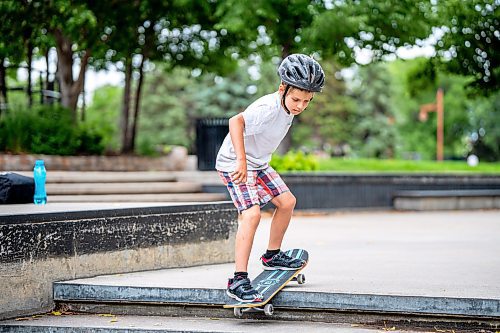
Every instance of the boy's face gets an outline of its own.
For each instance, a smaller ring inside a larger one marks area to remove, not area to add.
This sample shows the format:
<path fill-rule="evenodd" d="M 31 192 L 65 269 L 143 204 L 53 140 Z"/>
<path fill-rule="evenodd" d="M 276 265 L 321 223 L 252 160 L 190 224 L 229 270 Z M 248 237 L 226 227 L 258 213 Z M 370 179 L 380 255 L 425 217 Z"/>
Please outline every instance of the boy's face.
<path fill-rule="evenodd" d="M 290 113 L 294 115 L 298 115 L 305 110 L 314 96 L 315 93 L 302 90 L 292 87 L 290 87 L 285 98 L 286 107 L 290 112 Z M 285 91 L 286 86 L 280 83 L 279 90 L 281 96 Z"/>

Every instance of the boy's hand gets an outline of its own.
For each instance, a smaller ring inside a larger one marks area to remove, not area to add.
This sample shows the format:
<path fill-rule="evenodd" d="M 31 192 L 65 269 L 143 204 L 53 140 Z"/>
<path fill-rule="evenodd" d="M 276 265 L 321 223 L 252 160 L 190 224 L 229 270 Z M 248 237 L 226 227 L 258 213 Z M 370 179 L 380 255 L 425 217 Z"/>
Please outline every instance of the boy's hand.
<path fill-rule="evenodd" d="M 237 162 L 236 168 L 235 171 L 230 174 L 232 181 L 236 184 L 246 183 L 247 179 L 247 165 L 246 160 Z"/>

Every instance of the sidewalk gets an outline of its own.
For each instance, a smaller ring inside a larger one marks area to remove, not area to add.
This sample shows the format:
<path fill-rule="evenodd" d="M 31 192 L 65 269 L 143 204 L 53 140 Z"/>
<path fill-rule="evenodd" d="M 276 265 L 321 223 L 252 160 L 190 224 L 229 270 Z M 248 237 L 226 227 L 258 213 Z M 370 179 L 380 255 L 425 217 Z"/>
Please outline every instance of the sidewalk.
<path fill-rule="evenodd" d="M 300 215 L 293 217 L 283 248 L 306 248 L 310 254 L 310 263 L 304 271 L 307 281 L 305 285 L 291 284 L 275 298 L 275 307 L 323 310 L 343 310 L 481 317 L 500 318 L 500 255 L 500 211 L 490 211 L 418 212 L 349 212 L 324 215 Z M 138 302 L 222 305 L 225 299 L 224 290 L 227 279 L 234 269 L 232 264 L 162 270 L 105 276 L 56 283 L 54 293 L 55 299 L 64 302 L 83 300 L 101 302 Z M 270 218 L 266 217 L 259 227 L 250 261 L 249 273 L 252 278 L 261 271 L 258 259 L 266 247 Z"/>

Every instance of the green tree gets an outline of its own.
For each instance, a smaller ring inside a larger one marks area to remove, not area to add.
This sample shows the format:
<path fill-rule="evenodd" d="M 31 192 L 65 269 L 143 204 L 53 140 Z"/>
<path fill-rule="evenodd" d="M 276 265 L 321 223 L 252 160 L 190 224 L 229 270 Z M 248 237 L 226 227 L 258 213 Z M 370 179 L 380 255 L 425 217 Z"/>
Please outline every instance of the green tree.
<path fill-rule="evenodd" d="M 283 0 L 266 1 L 262 0 L 247 2 L 233 0 L 222 2 L 218 9 L 218 14 L 221 18 L 221 26 L 225 27 L 241 41 L 234 46 L 244 54 L 255 52 L 265 56 L 277 56 L 281 59 L 291 53 L 299 52 L 312 54 L 317 52 L 325 59 L 332 57 L 339 64 L 348 66 L 356 62 L 355 51 L 365 48 L 373 50 L 373 60 L 380 60 L 384 54 L 394 53 L 397 47 L 413 43 L 419 38 L 424 38 L 430 35 L 432 18 L 431 4 L 427 1 L 401 0 L 378 1 L 374 0 L 358 0 L 327 2 L 308 0 L 287 1 Z M 287 150 L 292 142 L 287 142 L 287 136 L 281 153 Z M 331 76 L 326 78 L 327 83 Z"/>
<path fill-rule="evenodd" d="M 420 39 L 426 38 L 430 34 L 435 18 L 432 9 L 432 5 L 430 1 L 396 0 L 381 1 L 375 0 L 349 0 L 328 2 L 327 10 L 321 12 L 315 16 L 312 25 L 304 29 L 305 36 L 304 41 L 311 44 L 310 47 L 325 55 L 333 55 L 338 62 L 345 65 L 349 65 L 356 62 L 356 52 L 364 48 L 372 51 L 373 60 L 380 60 L 385 54 L 393 54 L 399 46 L 413 45 Z"/>
<path fill-rule="evenodd" d="M 386 65 L 377 63 L 366 66 L 360 68 L 353 89 L 353 96 L 356 102 L 355 125 L 351 134 L 352 135 L 353 155 L 375 158 L 393 158 L 395 153 L 396 135 L 394 111 L 391 99 L 393 94 L 391 79 L 387 72 Z"/>
<path fill-rule="evenodd" d="M 39 3 L 24 1 L 2 1 L 0 4 L 0 19 L 2 23 L 0 30 L 0 97 L 3 101 L 4 105 L 8 105 L 7 67 L 11 66 L 15 69 L 25 61 L 27 66 L 28 77 L 26 90 L 29 107 L 33 104 L 31 81 L 32 65 L 35 47 L 44 46 L 41 42 L 43 36 L 41 29 L 43 23 L 39 14 Z"/>
<path fill-rule="evenodd" d="M 54 37 L 57 54 L 57 69 L 58 81 L 61 92 L 61 105 L 72 110 L 74 123 L 77 121 L 77 107 L 78 99 L 83 89 L 86 69 L 92 52 L 101 45 L 99 35 L 102 28 L 94 12 L 90 10 L 85 1 L 79 1 L 59 0 L 48 2 L 41 0 L 36 0 L 39 4 L 41 18 L 46 21 L 45 29 Z M 74 65 L 77 60 L 79 63 L 79 70 L 75 80 L 73 73 Z"/>
<path fill-rule="evenodd" d="M 295 123 L 291 130 L 293 141 L 293 147 L 302 148 L 315 151 L 325 151 L 333 155 L 344 155 L 349 152 L 352 142 L 352 135 L 355 126 L 354 109 L 355 109 L 353 101 L 347 94 L 345 83 L 342 78 L 335 75 L 339 69 L 332 61 L 324 61 L 323 66 L 327 79 L 322 93 L 317 93 L 305 112 L 304 112 L 294 120 Z"/>
<path fill-rule="evenodd" d="M 118 119 L 121 102 L 121 97 L 123 94 L 121 87 L 107 85 L 99 88 L 94 92 L 92 100 L 86 112 L 85 126 L 92 128 L 103 137 L 103 143 L 105 147 L 105 151 L 109 153 L 116 153 L 120 147 Z"/>
<path fill-rule="evenodd" d="M 490 161 L 500 161 L 500 93 L 496 92 L 487 97 L 477 98 L 469 103 L 467 113 L 470 125 L 466 139 L 467 147 L 467 153 L 472 153 L 477 155 L 481 160 Z"/>
<path fill-rule="evenodd" d="M 157 147 L 156 151 L 161 152 L 161 147 L 168 145 L 181 145 L 187 147 L 190 151 L 194 150 L 195 131 L 196 119 L 210 117 L 229 117 L 242 111 L 249 105 L 256 94 L 252 94 L 255 90 L 254 83 L 247 72 L 248 67 L 245 62 L 241 62 L 241 66 L 234 72 L 224 77 L 219 76 L 213 73 L 208 73 L 193 78 L 192 71 L 180 67 L 173 69 L 168 76 L 159 68 L 152 72 L 145 84 L 143 111 L 140 121 L 140 129 L 138 137 L 138 145 L 142 151 L 151 151 L 150 146 Z"/>
<path fill-rule="evenodd" d="M 428 159 L 434 159 L 436 150 L 436 113 L 430 113 L 427 122 L 421 122 L 417 117 L 422 104 L 435 103 L 437 90 L 440 86 L 444 91 L 444 150 L 445 158 L 463 157 L 465 153 L 465 140 L 469 126 L 467 109 L 470 102 L 466 92 L 466 85 L 471 82 L 469 78 L 450 74 L 437 69 L 429 70 L 432 66 L 433 60 L 422 58 L 418 58 L 408 61 L 397 61 L 387 65 L 392 76 L 394 93 L 392 100 L 399 137 L 397 147 L 397 156 L 405 158 L 415 154 L 421 158 Z M 425 86 L 425 72 L 432 72 L 435 77 L 434 81 L 430 80 Z"/>
<path fill-rule="evenodd" d="M 437 1 L 439 21 L 438 25 L 445 34 L 436 46 L 438 53 L 442 60 L 445 69 L 453 73 L 474 77 L 472 84 L 477 89 L 476 93 L 481 96 L 485 92 L 497 92 L 500 87 L 500 58 L 497 53 L 500 48 L 500 34 L 498 28 L 500 24 L 500 2 L 496 0 L 471 0 L 467 1 L 455 0 Z"/>
<path fill-rule="evenodd" d="M 106 18 L 109 41 L 112 56 L 108 60 L 119 63 L 119 68 L 125 72 L 125 85 L 120 120 L 122 153 L 131 153 L 134 149 L 141 104 L 141 98 L 145 73 L 154 67 L 153 62 L 163 63 L 161 67 L 167 73 L 176 67 L 199 68 L 205 69 L 224 70 L 231 59 L 224 57 L 220 54 L 221 46 L 226 39 L 224 31 L 214 29 L 215 22 L 212 14 L 215 10 L 215 3 L 206 1 L 178 1 L 169 2 L 153 1 L 132 2 L 121 2 L 114 5 L 112 10 Z"/>

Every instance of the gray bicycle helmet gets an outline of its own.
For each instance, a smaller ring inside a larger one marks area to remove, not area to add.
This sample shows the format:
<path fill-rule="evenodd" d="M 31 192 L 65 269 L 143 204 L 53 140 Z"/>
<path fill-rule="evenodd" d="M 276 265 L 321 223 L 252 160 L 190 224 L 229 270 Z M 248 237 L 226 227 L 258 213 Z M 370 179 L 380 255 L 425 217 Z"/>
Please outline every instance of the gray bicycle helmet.
<path fill-rule="evenodd" d="M 313 92 L 320 92 L 324 86 L 325 76 L 321 65 L 315 60 L 309 56 L 302 54 L 291 54 L 283 60 L 278 69 L 278 74 L 283 82 L 297 88 Z"/>

